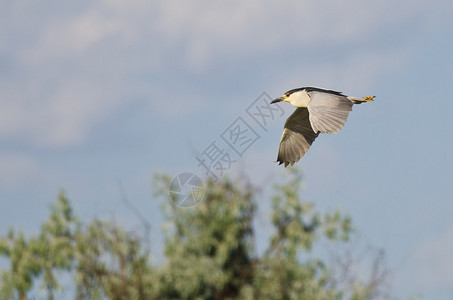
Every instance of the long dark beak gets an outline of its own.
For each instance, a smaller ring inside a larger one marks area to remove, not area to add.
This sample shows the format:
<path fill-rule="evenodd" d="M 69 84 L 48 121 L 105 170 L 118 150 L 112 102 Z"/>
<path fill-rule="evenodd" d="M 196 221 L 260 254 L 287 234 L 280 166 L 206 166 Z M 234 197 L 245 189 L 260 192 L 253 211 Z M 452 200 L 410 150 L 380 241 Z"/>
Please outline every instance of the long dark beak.
<path fill-rule="evenodd" d="M 280 97 L 274 100 L 269 104 L 271 104 L 283 101 L 283 99 L 284 98 Z"/>

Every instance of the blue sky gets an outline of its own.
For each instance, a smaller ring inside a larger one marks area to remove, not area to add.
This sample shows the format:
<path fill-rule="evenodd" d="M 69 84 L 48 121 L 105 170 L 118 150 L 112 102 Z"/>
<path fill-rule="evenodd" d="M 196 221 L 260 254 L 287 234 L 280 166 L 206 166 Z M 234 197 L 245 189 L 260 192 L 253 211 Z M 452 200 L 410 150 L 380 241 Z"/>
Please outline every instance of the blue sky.
<path fill-rule="evenodd" d="M 264 92 L 275 98 L 291 88 L 313 85 L 338 90 L 352 96 L 377 96 L 376 101 L 355 107 L 346 125 L 338 135 L 321 135 L 298 165 L 304 169 L 304 199 L 315 203 L 318 209 L 338 208 L 350 214 L 355 225 L 366 239 L 385 250 L 393 281 L 393 293 L 399 297 L 419 294 L 428 299 L 451 299 L 453 292 L 453 190 L 452 179 L 453 159 L 452 122 L 453 42 L 453 3 L 449 1 L 321 1 L 232 1 L 220 3 L 205 1 L 129 1 L 106 0 L 68 2 L 54 1 L 2 1 L 0 7 L 0 230 L 3 234 L 11 225 L 32 233 L 47 218 L 49 205 L 62 187 L 66 190 L 77 212 L 87 220 L 94 216 L 106 218 L 114 217 L 130 227 L 140 223 L 121 201 L 118 185 L 120 180 L 128 197 L 153 225 L 152 234 L 159 249 L 161 215 L 158 201 L 152 197 L 151 180 L 154 173 L 162 171 L 175 175 L 184 172 L 203 174 L 194 157 L 214 141 L 220 140 L 220 134 Z M 280 177 L 282 169 L 274 163 L 284 120 L 294 108 L 282 103 L 285 115 L 270 122 L 267 128 L 258 132 L 260 137 L 230 169 L 233 174 L 245 169 L 253 183 L 265 187 Z"/>

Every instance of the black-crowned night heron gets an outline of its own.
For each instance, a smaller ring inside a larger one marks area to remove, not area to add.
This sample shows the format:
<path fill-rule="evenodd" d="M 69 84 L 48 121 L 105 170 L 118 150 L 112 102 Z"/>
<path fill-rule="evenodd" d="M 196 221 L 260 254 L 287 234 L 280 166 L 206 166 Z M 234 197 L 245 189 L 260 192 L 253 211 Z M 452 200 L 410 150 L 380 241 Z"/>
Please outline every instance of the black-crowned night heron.
<path fill-rule="evenodd" d="M 288 102 L 297 108 L 291 116 L 286 121 L 279 148 L 277 160 L 280 164 L 284 163 L 285 167 L 289 164 L 293 164 L 300 160 L 309 149 L 310 146 L 320 133 L 336 133 L 341 130 L 347 119 L 353 104 L 360 104 L 364 102 L 372 101 L 375 96 L 359 98 L 346 96 L 340 92 L 313 87 L 305 87 L 289 90 L 280 97 L 270 103 L 283 102 Z"/>

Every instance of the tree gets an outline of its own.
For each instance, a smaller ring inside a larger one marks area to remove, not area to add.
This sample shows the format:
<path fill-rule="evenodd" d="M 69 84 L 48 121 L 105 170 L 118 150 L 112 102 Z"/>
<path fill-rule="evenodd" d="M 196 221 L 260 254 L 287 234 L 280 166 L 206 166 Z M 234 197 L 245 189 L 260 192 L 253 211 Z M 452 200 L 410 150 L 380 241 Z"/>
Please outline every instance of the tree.
<path fill-rule="evenodd" d="M 76 245 L 77 245 L 74 270 L 77 289 L 76 299 L 104 299 L 104 297 L 111 299 L 149 299 L 152 277 L 151 267 L 149 263 L 149 252 L 142 250 L 141 239 L 136 235 L 125 231 L 120 227 L 111 222 L 103 222 L 99 220 L 94 220 L 85 230 L 80 232 L 76 237 Z"/>
<path fill-rule="evenodd" d="M 181 209 L 172 205 L 167 205 L 167 216 L 171 229 L 166 233 L 167 237 L 165 251 L 167 261 L 159 271 L 159 294 L 178 299 L 217 299 L 236 298 L 252 286 L 257 261 L 254 252 L 253 228 L 252 223 L 255 211 L 255 206 L 253 198 L 254 193 L 252 187 L 248 185 L 243 186 L 239 180 L 235 182 L 226 179 L 218 183 L 208 180 L 205 189 L 205 199 L 194 209 Z M 160 178 L 164 188 L 169 185 L 169 178 Z"/>
<path fill-rule="evenodd" d="M 265 252 L 258 254 L 256 250 L 255 228 L 257 194 L 255 188 L 243 179 L 233 180 L 226 178 L 216 182 L 208 178 L 205 183 L 205 199 L 194 208 L 187 209 L 176 207 L 169 201 L 164 201 L 164 209 L 167 219 L 165 234 L 165 259 L 156 266 L 151 265 L 149 248 L 135 232 L 128 232 L 114 222 L 95 219 L 87 225 L 82 224 L 73 214 L 67 198 L 61 193 L 48 221 L 43 225 L 39 236 L 27 238 L 21 233 L 17 234 L 11 229 L 8 235 L 0 239 L 0 254 L 8 258 L 11 264 L 10 269 L 3 271 L 0 291 L 4 299 L 25 299 L 36 279 L 41 278 L 49 300 L 61 289 L 55 272 L 67 272 L 73 276 L 77 299 L 303 299 L 370 299 L 377 296 L 382 282 L 381 269 L 372 268 L 372 280 L 364 281 L 348 273 L 348 284 L 334 279 L 330 266 L 312 252 L 315 244 L 322 239 L 335 243 L 347 243 L 352 233 L 351 219 L 337 211 L 325 214 L 315 212 L 312 204 L 300 200 L 301 174 L 293 169 L 286 184 L 275 185 L 270 222 L 274 229 Z M 157 196 L 168 198 L 169 176 L 156 176 Z"/>
<path fill-rule="evenodd" d="M 10 270 L 2 271 L 2 283 L 0 287 L 0 299 L 9 299 L 13 298 L 26 299 L 26 294 L 32 287 L 33 279 L 42 276 L 43 288 L 47 289 L 48 299 L 54 299 L 53 294 L 60 288 L 54 272 L 62 270 L 70 270 L 74 251 L 74 232 L 78 223 L 74 215 L 68 200 L 62 191 L 58 197 L 55 205 L 51 209 L 50 219 L 41 226 L 41 232 L 38 237 L 31 237 L 28 241 L 22 232 L 16 234 L 14 229 L 10 229 L 8 236 L 0 239 L 0 254 L 9 258 L 11 265 Z"/>

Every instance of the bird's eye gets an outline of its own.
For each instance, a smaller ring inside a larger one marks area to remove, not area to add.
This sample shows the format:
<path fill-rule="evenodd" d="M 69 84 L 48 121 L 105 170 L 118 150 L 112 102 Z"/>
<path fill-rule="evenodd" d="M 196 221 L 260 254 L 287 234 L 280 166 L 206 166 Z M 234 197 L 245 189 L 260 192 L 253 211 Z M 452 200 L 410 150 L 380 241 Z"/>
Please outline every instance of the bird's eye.
<path fill-rule="evenodd" d="M 290 95 L 290 93 L 285 94 L 286 97 L 289 97 Z"/>

